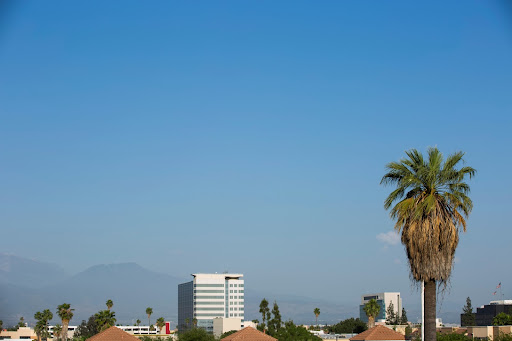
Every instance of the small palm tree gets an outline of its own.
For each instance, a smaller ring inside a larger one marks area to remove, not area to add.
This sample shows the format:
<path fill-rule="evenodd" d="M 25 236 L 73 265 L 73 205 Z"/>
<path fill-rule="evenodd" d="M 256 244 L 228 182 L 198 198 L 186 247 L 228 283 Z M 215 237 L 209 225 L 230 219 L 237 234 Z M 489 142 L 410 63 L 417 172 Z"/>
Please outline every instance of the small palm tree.
<path fill-rule="evenodd" d="M 62 327 L 60 324 L 56 324 L 53 328 L 53 337 L 55 340 L 59 340 L 61 339 Z"/>
<path fill-rule="evenodd" d="M 106 302 L 107 309 L 110 311 L 110 310 L 113 306 L 113 301 L 110 299 L 109 298 Z"/>
<path fill-rule="evenodd" d="M 162 330 L 165 325 L 165 321 L 163 317 L 159 317 L 161 318 L 158 318 L 156 322 L 156 325 L 159 329 L 161 335 L 162 331 Z"/>
<path fill-rule="evenodd" d="M 368 318 L 368 328 L 371 328 L 375 326 L 375 319 L 378 315 L 380 311 L 380 307 L 376 300 L 372 299 L 364 305 L 363 309 L 366 314 Z"/>
<path fill-rule="evenodd" d="M 320 314 L 320 310 L 319 308 L 315 308 L 314 310 L 314 314 L 316 318 L 316 323 L 318 326 L 318 317 Z"/>
<path fill-rule="evenodd" d="M 63 303 L 57 307 L 57 313 L 61 319 L 62 321 L 62 329 L 61 333 L 63 341 L 67 340 L 68 329 L 69 323 L 73 316 L 73 311 L 75 310 L 70 308 L 70 304 L 66 303 Z"/>
<path fill-rule="evenodd" d="M 148 323 L 149 329 L 151 325 L 150 322 L 150 316 L 152 315 L 153 311 L 154 310 L 150 307 L 146 308 L 146 314 L 148 317 Z"/>
<path fill-rule="evenodd" d="M 114 326 L 116 322 L 115 313 L 115 312 L 107 310 L 102 310 L 95 314 L 95 321 L 97 325 L 99 330 L 102 331 L 107 329 L 110 327 Z"/>
<path fill-rule="evenodd" d="M 197 318 L 193 318 L 192 321 L 193 327 L 196 328 L 197 326 Z"/>
<path fill-rule="evenodd" d="M 185 318 L 185 320 L 186 328 L 189 329 L 190 318 L 189 320 L 189 318 Z"/>
<path fill-rule="evenodd" d="M 460 228 L 466 232 L 466 220 L 473 207 L 472 201 L 468 196 L 470 189 L 469 185 L 465 182 L 466 177 L 472 178 L 476 174 L 476 170 L 467 166 L 456 169 L 459 162 L 463 162 L 464 153 L 457 152 L 449 156 L 444 160 L 442 153 L 436 148 L 428 148 L 428 159 L 415 149 L 406 152 L 407 158 L 403 158 L 398 162 L 392 162 L 386 165 L 387 171 L 380 184 L 397 186 L 386 199 L 384 205 L 385 209 L 390 209 L 391 218 L 396 220 L 395 228 L 401 235 L 401 241 L 405 247 L 410 267 L 411 276 L 415 281 L 424 283 L 425 287 L 424 305 L 425 319 L 425 341 L 436 341 L 436 283 L 447 285 L 453 265 L 455 251 L 459 241 Z"/>
<path fill-rule="evenodd" d="M 136 320 L 136 325 L 139 326 L 141 322 L 141 320 L 139 319 Z"/>

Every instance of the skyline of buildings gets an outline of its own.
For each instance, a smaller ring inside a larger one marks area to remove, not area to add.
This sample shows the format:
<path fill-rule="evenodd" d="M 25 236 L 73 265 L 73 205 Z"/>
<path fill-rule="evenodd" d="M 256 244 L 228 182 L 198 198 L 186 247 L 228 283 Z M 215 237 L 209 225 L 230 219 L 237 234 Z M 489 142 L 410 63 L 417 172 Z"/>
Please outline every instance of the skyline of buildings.
<path fill-rule="evenodd" d="M 213 319 L 217 317 L 230 318 L 237 318 L 244 319 L 245 296 L 244 295 L 244 284 L 243 274 L 216 273 L 214 274 L 192 274 L 193 280 L 189 282 L 182 283 L 178 285 L 178 329 L 187 329 L 194 325 L 213 333 Z"/>

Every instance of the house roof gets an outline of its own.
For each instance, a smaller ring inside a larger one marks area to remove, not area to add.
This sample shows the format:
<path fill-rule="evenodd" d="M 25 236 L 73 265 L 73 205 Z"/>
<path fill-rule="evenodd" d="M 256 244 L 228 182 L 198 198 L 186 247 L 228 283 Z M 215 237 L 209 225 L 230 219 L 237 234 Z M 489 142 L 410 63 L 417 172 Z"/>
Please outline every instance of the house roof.
<path fill-rule="evenodd" d="M 141 341 L 138 338 L 114 326 L 111 327 L 95 335 L 88 339 L 86 340 L 89 341 L 120 341 L 118 340 L 125 341 Z"/>
<path fill-rule="evenodd" d="M 245 327 L 245 328 L 222 339 L 222 341 L 277 341 L 277 339 L 255 329 L 251 327 Z"/>
<path fill-rule="evenodd" d="M 398 340 L 405 340 L 405 336 L 387 327 L 380 325 L 378 325 L 357 335 L 349 339 L 352 341 L 377 341 Z"/>

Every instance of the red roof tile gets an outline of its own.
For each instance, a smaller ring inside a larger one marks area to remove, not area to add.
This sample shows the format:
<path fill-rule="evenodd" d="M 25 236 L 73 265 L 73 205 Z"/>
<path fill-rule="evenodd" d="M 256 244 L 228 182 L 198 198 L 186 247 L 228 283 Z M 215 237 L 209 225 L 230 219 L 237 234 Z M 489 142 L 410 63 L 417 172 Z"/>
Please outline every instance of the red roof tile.
<path fill-rule="evenodd" d="M 86 341 L 141 341 L 138 338 L 114 326 L 113 326 L 93 336 Z"/>
<path fill-rule="evenodd" d="M 405 336 L 391 329 L 381 325 L 378 325 L 349 339 L 352 341 L 377 341 L 398 340 L 405 340 Z"/>
<path fill-rule="evenodd" d="M 251 327 L 247 327 L 222 339 L 222 341 L 277 341 L 277 339 L 266 334 Z"/>

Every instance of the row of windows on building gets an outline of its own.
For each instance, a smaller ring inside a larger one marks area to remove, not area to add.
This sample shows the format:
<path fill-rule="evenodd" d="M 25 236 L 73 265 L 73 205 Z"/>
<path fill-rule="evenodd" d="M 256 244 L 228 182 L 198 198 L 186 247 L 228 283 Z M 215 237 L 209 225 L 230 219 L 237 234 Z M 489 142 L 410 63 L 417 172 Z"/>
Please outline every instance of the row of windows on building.
<path fill-rule="evenodd" d="M 211 313 L 195 313 L 194 316 L 197 317 L 223 317 L 223 314 Z M 243 318 L 244 317 L 244 313 L 229 313 L 230 317 L 239 317 Z"/>
<path fill-rule="evenodd" d="M 194 311 L 216 311 L 220 312 L 224 311 L 224 307 L 215 307 L 211 308 L 207 307 L 196 307 L 195 306 Z M 244 307 L 230 307 L 229 311 L 244 311 Z M 226 310 L 227 312 L 227 307 Z"/>
<path fill-rule="evenodd" d="M 194 295 L 194 299 L 224 299 L 227 297 L 223 296 L 200 296 Z M 243 299 L 244 297 L 243 295 L 237 296 L 229 295 L 230 299 Z"/>
<path fill-rule="evenodd" d="M 224 287 L 224 284 L 194 284 L 194 287 Z M 234 284 L 232 283 L 228 286 L 233 287 L 244 287 L 244 284 Z"/>
<path fill-rule="evenodd" d="M 244 290 L 237 290 L 239 291 L 235 290 L 230 290 L 230 293 L 244 293 Z"/>
<path fill-rule="evenodd" d="M 224 290 L 194 290 L 194 293 L 224 293 Z"/>

